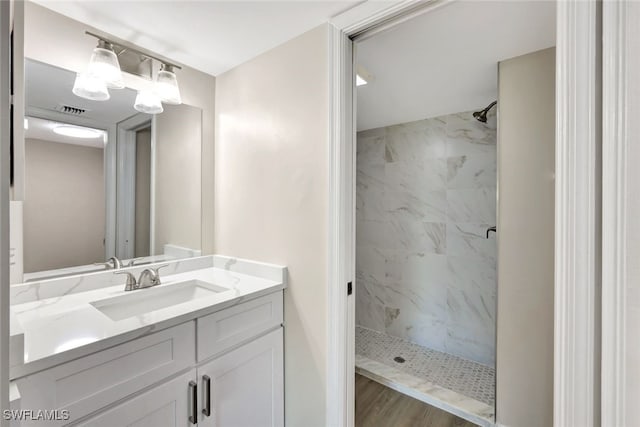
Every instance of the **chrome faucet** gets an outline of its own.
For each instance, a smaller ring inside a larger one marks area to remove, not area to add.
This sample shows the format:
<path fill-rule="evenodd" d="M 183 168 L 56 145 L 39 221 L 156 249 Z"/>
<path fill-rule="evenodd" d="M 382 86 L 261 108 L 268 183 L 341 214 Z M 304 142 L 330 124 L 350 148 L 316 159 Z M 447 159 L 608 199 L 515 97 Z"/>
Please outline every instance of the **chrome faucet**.
<path fill-rule="evenodd" d="M 153 269 L 155 268 L 147 268 L 142 271 L 138 280 L 138 287 L 143 288 L 156 286 L 161 284 L 160 274 L 159 273 L 159 269 L 168 265 L 164 265 Z"/>
<path fill-rule="evenodd" d="M 132 273 L 128 272 L 115 272 L 114 274 L 127 274 L 127 279 L 124 291 L 129 291 L 151 287 L 156 286 L 161 284 L 161 280 L 159 272 L 160 269 L 168 266 L 168 264 L 164 264 L 155 268 L 147 268 L 142 271 L 137 281 Z"/>
<path fill-rule="evenodd" d="M 138 284 L 135 277 L 132 273 L 124 271 L 120 271 L 122 272 L 116 272 L 113 274 L 126 274 L 127 278 L 124 291 L 132 291 L 138 289 Z"/>
<path fill-rule="evenodd" d="M 107 262 L 98 263 L 94 263 L 94 265 L 99 266 L 105 266 L 105 269 L 119 269 L 123 267 L 122 261 L 120 260 L 115 256 L 113 256 L 107 260 Z"/>

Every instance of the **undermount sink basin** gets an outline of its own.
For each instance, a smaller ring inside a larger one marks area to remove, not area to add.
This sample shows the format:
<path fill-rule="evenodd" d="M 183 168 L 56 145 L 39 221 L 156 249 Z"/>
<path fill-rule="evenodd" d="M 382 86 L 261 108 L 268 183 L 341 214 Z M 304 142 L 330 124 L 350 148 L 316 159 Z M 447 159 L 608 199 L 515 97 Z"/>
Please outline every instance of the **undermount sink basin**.
<path fill-rule="evenodd" d="M 183 282 L 166 285 L 159 285 L 155 287 L 135 290 L 119 296 L 92 302 L 91 305 L 111 319 L 117 321 L 169 307 L 179 304 L 196 300 L 202 298 L 211 296 L 229 289 L 198 280 L 191 280 Z"/>

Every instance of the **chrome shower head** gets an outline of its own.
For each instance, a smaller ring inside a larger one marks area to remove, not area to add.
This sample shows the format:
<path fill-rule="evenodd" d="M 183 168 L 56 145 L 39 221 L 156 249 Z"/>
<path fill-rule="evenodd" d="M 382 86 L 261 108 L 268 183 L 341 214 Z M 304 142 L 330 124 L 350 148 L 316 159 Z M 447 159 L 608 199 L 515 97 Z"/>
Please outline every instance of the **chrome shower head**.
<path fill-rule="evenodd" d="M 490 110 L 491 108 L 497 104 L 497 101 L 494 101 L 490 104 L 485 109 L 473 113 L 473 117 L 477 120 L 483 123 L 487 123 L 487 114 Z"/>
<path fill-rule="evenodd" d="M 478 111 L 473 113 L 473 117 L 477 119 L 479 121 L 485 123 L 487 122 L 487 116 L 486 118 L 487 111 L 485 110 L 481 110 L 483 111 Z"/>

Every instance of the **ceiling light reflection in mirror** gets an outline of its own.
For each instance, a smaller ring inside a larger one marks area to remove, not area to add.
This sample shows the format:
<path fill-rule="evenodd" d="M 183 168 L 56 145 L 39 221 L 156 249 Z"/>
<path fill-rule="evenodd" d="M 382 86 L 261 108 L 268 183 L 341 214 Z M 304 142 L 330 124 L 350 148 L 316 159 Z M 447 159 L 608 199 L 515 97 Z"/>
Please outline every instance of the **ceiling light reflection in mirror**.
<path fill-rule="evenodd" d="M 107 141 L 107 135 L 105 131 L 98 129 L 88 127 L 72 125 L 34 117 L 27 117 L 29 125 L 25 132 L 26 139 L 35 139 L 45 141 L 93 147 L 98 148 L 104 148 Z"/>

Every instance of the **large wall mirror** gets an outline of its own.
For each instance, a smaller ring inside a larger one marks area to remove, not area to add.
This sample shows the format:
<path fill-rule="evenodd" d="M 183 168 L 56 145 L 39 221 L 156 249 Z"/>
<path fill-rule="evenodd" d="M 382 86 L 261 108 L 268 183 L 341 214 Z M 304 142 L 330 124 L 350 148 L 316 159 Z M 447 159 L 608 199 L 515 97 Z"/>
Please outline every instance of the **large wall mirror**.
<path fill-rule="evenodd" d="M 22 189 L 22 281 L 27 282 L 101 270 L 108 267 L 99 264 L 114 256 L 128 264 L 133 260 L 138 264 L 199 255 L 201 248 L 201 178 L 202 110 L 188 105 L 163 105 L 164 112 L 157 114 L 142 113 L 133 108 L 138 91 L 128 87 L 110 91 L 110 99 L 103 101 L 88 100 L 71 93 L 77 73 L 29 56 L 26 48 L 24 83 L 25 90 L 24 137 L 16 159 L 23 173 L 15 175 Z M 91 51 L 72 53 L 89 58 Z M 27 18 L 24 25 L 28 31 L 31 24 Z M 86 37 L 81 32 L 76 37 Z"/>

